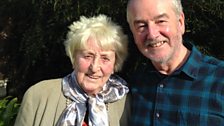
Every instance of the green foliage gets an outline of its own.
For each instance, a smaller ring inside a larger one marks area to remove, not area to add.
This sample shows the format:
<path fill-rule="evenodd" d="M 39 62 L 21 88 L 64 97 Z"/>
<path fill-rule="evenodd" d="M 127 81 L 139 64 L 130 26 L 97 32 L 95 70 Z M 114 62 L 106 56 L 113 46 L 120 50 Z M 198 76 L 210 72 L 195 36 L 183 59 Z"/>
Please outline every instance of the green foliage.
<path fill-rule="evenodd" d="M 82 15 L 89 16 L 97 15 L 101 13 L 109 16 L 116 22 L 122 26 L 124 30 L 129 36 L 130 42 L 129 47 L 129 55 L 128 62 L 124 65 L 124 69 L 121 73 L 122 76 L 128 76 L 130 72 L 134 71 L 136 66 L 142 63 L 146 62 L 135 46 L 133 40 L 129 27 L 126 21 L 126 5 L 128 0 L 21 0 L 0 0 L 0 63 L 2 59 L 4 62 L 0 64 L 0 70 L 5 76 L 9 78 L 8 90 L 8 94 L 21 98 L 26 89 L 35 83 L 41 80 L 51 78 L 61 77 L 71 72 L 72 68 L 70 62 L 65 53 L 63 43 L 66 37 L 66 34 L 68 30 L 68 26 Z M 216 57 L 220 59 L 224 59 L 224 31 L 223 33 L 224 25 L 224 11 L 222 11 L 224 4 L 223 0 L 190 0 L 186 1 L 182 1 L 184 8 L 186 23 L 186 30 L 185 39 L 192 41 L 197 47 L 205 53 Z M 3 34 L 7 36 L 2 36 Z"/>
<path fill-rule="evenodd" d="M 19 106 L 17 98 L 8 97 L 4 97 L 6 98 L 0 100 L 0 126 L 13 126 L 15 121 L 15 118 L 19 109 Z"/>
<path fill-rule="evenodd" d="M 189 40 L 194 40 L 194 44 L 198 45 L 200 50 L 207 54 L 214 56 L 220 59 L 224 59 L 224 51 L 223 53 L 224 47 L 224 42 L 223 44 L 224 38 L 224 31 L 223 33 L 224 25 L 224 12 L 222 9 L 224 6 L 224 1 L 222 0 L 200 0 L 194 1 L 196 0 L 192 0 L 188 1 L 183 1 L 184 11 L 185 11 L 186 25 L 187 29 L 186 38 L 191 39 Z"/>
<path fill-rule="evenodd" d="M 10 95 L 21 97 L 28 87 L 41 80 L 51 78 L 61 77 L 69 73 L 73 69 L 65 53 L 63 43 L 66 37 L 66 34 L 68 30 L 68 26 L 82 15 L 89 16 L 97 15 L 100 13 L 105 14 L 124 26 L 126 22 L 125 16 L 126 0 L 107 1 L 103 0 L 50 0 L 0 0 L 0 14 L 4 20 L 0 25 L 2 31 L 6 33 L 6 28 L 8 29 L 7 34 L 8 34 L 8 38 L 4 40 L 3 48 L 5 65 L 4 68 L 4 74 L 9 78 L 10 82 L 8 85 Z"/>

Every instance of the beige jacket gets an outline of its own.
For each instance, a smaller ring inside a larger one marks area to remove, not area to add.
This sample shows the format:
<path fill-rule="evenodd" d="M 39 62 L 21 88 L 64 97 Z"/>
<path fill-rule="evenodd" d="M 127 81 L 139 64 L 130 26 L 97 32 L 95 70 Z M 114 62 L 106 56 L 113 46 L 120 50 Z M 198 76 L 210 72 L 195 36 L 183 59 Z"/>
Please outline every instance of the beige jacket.
<path fill-rule="evenodd" d="M 50 80 L 47 80 L 40 82 L 37 84 L 28 89 L 23 98 L 23 100 L 18 114 L 16 119 L 15 126 L 54 126 L 59 118 L 62 112 L 66 107 L 66 99 L 62 93 L 61 88 L 61 79 L 54 79 Z M 129 97 L 126 97 L 116 102 L 109 104 L 108 103 L 108 108 L 109 122 L 110 126 L 128 126 L 128 124 L 130 117 L 130 103 Z"/>

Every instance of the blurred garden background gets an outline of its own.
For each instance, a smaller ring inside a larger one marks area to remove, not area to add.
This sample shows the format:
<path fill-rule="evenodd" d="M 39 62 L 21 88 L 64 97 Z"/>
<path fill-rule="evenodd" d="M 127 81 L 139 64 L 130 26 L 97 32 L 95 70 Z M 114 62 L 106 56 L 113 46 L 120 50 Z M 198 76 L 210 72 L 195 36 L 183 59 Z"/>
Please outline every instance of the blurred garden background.
<path fill-rule="evenodd" d="M 65 39 L 68 27 L 73 21 L 78 20 L 81 15 L 92 16 L 100 14 L 104 14 L 110 16 L 113 21 L 122 26 L 124 31 L 129 37 L 129 56 L 122 70 L 119 74 L 124 78 L 128 78 L 129 74 L 135 70 L 135 66 L 145 61 L 134 45 L 133 39 L 126 20 L 126 8 L 127 0 L 0 0 L 0 99 L 0 126 L 8 126 L 12 125 L 24 93 L 28 88 L 39 81 L 46 79 L 57 78 L 63 77 L 72 71 L 72 67 L 65 53 L 63 43 Z M 190 41 L 194 44 L 204 53 L 218 58 L 224 61 L 224 0 L 187 0 L 182 1 L 184 9 L 186 22 L 186 31 L 184 38 L 186 41 Z"/>

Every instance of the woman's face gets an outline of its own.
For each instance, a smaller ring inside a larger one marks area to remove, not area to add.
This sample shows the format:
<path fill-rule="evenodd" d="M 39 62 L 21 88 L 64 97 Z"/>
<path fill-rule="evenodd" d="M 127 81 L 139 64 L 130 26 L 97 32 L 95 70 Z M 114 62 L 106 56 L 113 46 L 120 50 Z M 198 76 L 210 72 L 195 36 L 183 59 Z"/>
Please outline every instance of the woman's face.
<path fill-rule="evenodd" d="M 78 83 L 87 94 L 92 95 L 97 93 L 100 92 L 114 70 L 115 60 L 115 52 L 112 50 L 102 50 L 94 40 L 90 38 L 87 42 L 86 49 L 78 51 L 75 58 L 76 58 L 76 62 L 74 67 L 75 73 L 76 71 L 76 76 Z"/>

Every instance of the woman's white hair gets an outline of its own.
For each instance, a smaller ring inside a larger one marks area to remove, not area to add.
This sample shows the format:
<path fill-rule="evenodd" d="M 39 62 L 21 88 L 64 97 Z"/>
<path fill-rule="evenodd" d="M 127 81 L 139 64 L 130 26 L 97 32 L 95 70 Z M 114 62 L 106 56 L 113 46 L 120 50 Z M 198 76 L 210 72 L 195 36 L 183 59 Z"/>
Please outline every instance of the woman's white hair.
<path fill-rule="evenodd" d="M 81 16 L 79 21 L 76 21 L 72 23 L 69 27 L 70 30 L 67 34 L 67 38 L 64 43 L 65 47 L 66 53 L 70 59 L 73 66 L 75 65 L 76 59 L 75 59 L 77 52 L 84 49 L 88 49 L 86 46 L 87 41 L 90 37 L 97 41 L 98 45 L 103 49 L 101 50 L 111 50 L 115 51 L 116 58 L 115 62 L 114 71 L 116 72 L 120 70 L 121 70 L 123 63 L 127 56 L 128 44 L 128 42 L 127 35 L 124 34 L 120 26 L 111 21 L 111 19 L 105 15 L 102 15 L 102 14 L 97 16 L 88 18 L 84 16 Z"/>

